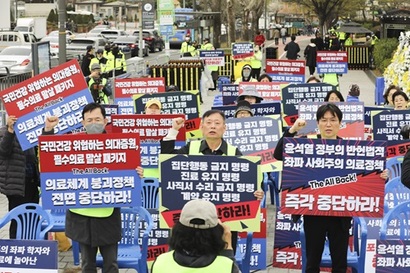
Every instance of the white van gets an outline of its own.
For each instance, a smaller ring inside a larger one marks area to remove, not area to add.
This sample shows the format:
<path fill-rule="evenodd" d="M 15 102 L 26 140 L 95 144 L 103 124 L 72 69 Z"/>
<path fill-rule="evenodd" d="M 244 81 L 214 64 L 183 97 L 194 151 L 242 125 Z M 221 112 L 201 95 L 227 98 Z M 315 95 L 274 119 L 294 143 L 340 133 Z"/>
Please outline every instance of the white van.
<path fill-rule="evenodd" d="M 0 52 L 5 48 L 9 46 L 22 45 L 31 45 L 31 44 L 36 42 L 37 40 L 35 36 L 31 33 L 27 33 L 11 31 L 0 31 Z"/>

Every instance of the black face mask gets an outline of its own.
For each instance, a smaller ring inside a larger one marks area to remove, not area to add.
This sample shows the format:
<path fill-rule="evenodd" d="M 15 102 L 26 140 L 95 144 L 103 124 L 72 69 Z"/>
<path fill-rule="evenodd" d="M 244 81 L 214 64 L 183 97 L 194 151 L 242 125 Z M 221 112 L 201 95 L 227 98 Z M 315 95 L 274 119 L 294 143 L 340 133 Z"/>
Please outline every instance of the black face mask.
<path fill-rule="evenodd" d="M 115 55 L 119 53 L 119 49 L 117 48 L 113 48 L 112 51 L 113 54 Z"/>

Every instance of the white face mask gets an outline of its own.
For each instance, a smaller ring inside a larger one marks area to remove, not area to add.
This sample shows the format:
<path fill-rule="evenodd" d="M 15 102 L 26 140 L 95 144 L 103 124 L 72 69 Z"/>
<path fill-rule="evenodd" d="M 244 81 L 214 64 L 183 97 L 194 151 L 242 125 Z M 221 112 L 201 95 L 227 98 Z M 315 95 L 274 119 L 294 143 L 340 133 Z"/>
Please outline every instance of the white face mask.
<path fill-rule="evenodd" d="M 87 134 L 98 134 L 103 133 L 104 129 L 104 124 L 98 123 L 89 123 L 91 124 L 87 124 L 85 127 Z"/>
<path fill-rule="evenodd" d="M 245 69 L 244 71 L 243 69 L 243 77 L 246 78 L 250 77 L 251 71 L 249 69 Z"/>

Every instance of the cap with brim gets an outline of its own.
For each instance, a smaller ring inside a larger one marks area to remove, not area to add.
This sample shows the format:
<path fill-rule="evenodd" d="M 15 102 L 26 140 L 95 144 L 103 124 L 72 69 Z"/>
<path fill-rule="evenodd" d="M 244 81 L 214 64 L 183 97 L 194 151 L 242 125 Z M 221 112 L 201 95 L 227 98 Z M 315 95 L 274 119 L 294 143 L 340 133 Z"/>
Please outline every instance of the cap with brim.
<path fill-rule="evenodd" d="M 99 63 L 93 63 L 91 66 L 91 70 L 101 69 L 101 67 Z"/>
<path fill-rule="evenodd" d="M 239 100 L 241 101 L 238 101 L 236 110 L 234 116 L 236 118 L 239 112 L 242 111 L 248 111 L 252 117 L 253 115 L 253 111 L 252 113 L 251 104 L 247 101 L 243 100 Z"/>
<path fill-rule="evenodd" d="M 101 69 L 101 67 L 99 63 L 93 63 L 91 66 L 91 70 Z"/>
<path fill-rule="evenodd" d="M 103 49 L 99 49 L 95 52 L 98 53 L 102 54 L 103 53 Z"/>
<path fill-rule="evenodd" d="M 155 104 L 156 105 L 159 107 L 160 110 L 162 107 L 162 106 L 161 102 L 157 99 L 151 99 L 148 101 L 147 102 L 145 106 L 145 108 L 148 108 Z"/>
<path fill-rule="evenodd" d="M 192 200 L 186 203 L 182 209 L 179 220 L 180 223 L 185 226 L 200 229 L 208 229 L 216 227 L 218 225 L 219 221 L 216 208 L 214 204 L 206 200 L 200 199 Z"/>
<path fill-rule="evenodd" d="M 238 96 L 237 101 L 244 100 L 246 96 L 252 96 L 256 98 L 256 102 L 258 103 L 262 101 L 263 99 L 255 88 L 250 86 L 246 86 L 248 87 L 245 87 L 243 92 L 242 92 L 240 96 Z"/>

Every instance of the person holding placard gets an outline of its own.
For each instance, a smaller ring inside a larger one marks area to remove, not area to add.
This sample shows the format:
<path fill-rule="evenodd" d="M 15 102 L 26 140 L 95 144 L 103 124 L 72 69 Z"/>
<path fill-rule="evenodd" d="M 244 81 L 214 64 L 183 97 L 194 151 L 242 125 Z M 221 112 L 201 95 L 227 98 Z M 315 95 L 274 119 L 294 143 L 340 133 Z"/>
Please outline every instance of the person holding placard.
<path fill-rule="evenodd" d="M 180 129 L 184 124 L 185 120 L 182 118 L 177 118 L 173 119 L 172 126 L 166 136 L 161 141 L 161 154 L 180 154 L 199 155 L 232 156 L 241 156 L 242 154 L 237 147 L 235 147 L 227 143 L 223 138 L 226 128 L 225 117 L 224 113 L 219 110 L 208 110 L 203 114 L 200 128 L 203 136 L 203 140 L 192 140 L 184 146 L 179 149 L 175 149 L 175 141 Z M 263 197 L 265 192 L 258 190 L 254 192 L 255 197 L 260 201 Z M 233 238 L 232 243 L 234 251 L 236 250 L 237 238 L 237 233 L 233 231 Z"/>
<path fill-rule="evenodd" d="M 101 208 L 94 208 L 79 208 L 67 210 L 66 219 L 66 235 L 73 240 L 79 242 L 81 255 L 81 262 L 82 272 L 97 272 L 96 263 L 97 250 L 100 252 L 103 258 L 103 272 L 110 273 L 118 273 L 119 271 L 117 260 L 118 244 L 122 236 L 121 217 L 120 208 L 107 207 Z M 105 108 L 97 103 L 90 103 L 83 107 L 82 116 L 82 123 L 85 128 L 87 134 L 98 134 L 105 133 L 105 127 L 108 122 L 106 115 Z M 54 127 L 58 125 L 59 120 L 57 116 L 46 116 L 45 126 L 43 130 L 43 135 L 54 135 Z M 137 172 L 140 177 L 143 177 L 143 168 L 138 166 Z"/>
<path fill-rule="evenodd" d="M 34 148 L 23 151 L 19 143 L 15 133 L 15 124 L 17 120 L 16 116 L 7 116 L 6 125 L 0 129 L 0 192 L 8 197 L 8 210 L 10 211 L 20 205 L 27 203 L 39 203 L 39 195 L 40 177 L 37 156 Z M 9 230 L 9 239 L 16 239 L 17 227 L 17 223 L 13 220 L 11 223 Z"/>
<path fill-rule="evenodd" d="M 320 273 L 320 264 L 326 238 L 327 237 L 329 241 L 329 247 L 332 260 L 332 273 L 345 273 L 347 269 L 347 250 L 349 243 L 349 232 L 351 225 L 352 217 L 320 216 L 304 215 L 303 220 L 306 242 L 306 256 L 307 258 L 306 273 Z M 328 139 L 339 139 L 338 134 L 342 120 L 343 115 L 340 109 L 333 103 L 328 103 L 319 107 L 316 113 L 317 124 L 320 133 L 317 136 L 317 138 Z M 277 145 L 273 156 L 278 160 L 283 160 L 283 137 L 294 137 L 298 131 L 306 126 L 306 121 L 301 119 L 297 119 L 290 129 L 286 130 Z M 293 222 L 297 222 L 301 216 L 299 215 L 292 215 Z"/>

